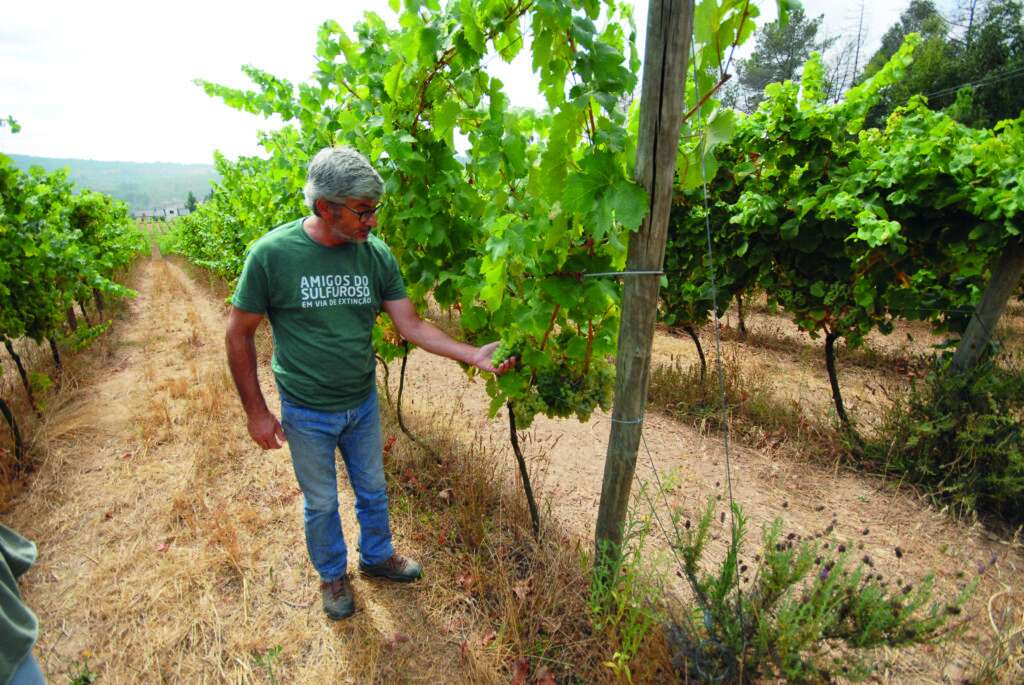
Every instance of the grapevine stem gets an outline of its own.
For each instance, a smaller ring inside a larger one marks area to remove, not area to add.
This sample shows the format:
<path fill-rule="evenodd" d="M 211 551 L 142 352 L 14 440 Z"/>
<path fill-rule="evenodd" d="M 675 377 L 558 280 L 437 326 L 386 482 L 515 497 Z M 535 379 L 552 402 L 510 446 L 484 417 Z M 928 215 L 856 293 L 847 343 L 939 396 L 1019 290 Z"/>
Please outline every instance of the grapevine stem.
<path fill-rule="evenodd" d="M 691 109 L 687 111 L 683 117 L 683 121 L 687 121 L 692 116 L 731 78 L 731 74 L 725 74 Z"/>
<path fill-rule="evenodd" d="M 24 444 L 15 418 L 10 408 L 4 400 L 0 397 L 0 410 L 10 427 L 15 441 L 15 457 L 18 462 L 22 462 L 24 458 Z"/>
<path fill-rule="evenodd" d="M 8 352 L 14 361 L 26 392 L 30 405 L 35 414 L 41 418 L 41 414 L 36 403 L 26 370 L 19 355 L 16 353 L 10 340 L 5 337 L 4 344 Z"/>
<path fill-rule="evenodd" d="M 467 109 L 473 109 L 473 108 L 458 91 L 454 84 L 450 78 L 445 77 L 445 81 L 449 87 L 449 91 L 453 93 Z"/>
<path fill-rule="evenodd" d="M 698 334 L 692 325 L 687 324 L 682 327 L 685 332 L 689 335 L 695 344 L 699 359 L 700 365 L 700 385 L 703 389 L 706 376 L 706 372 L 707 364 L 705 356 Z"/>
<path fill-rule="evenodd" d="M 84 305 L 81 301 L 77 301 L 82 315 L 82 317 L 88 327 L 93 327 L 89 319 L 88 314 Z"/>
<path fill-rule="evenodd" d="M 51 335 L 48 339 L 49 344 L 54 361 L 57 372 L 62 372 L 62 362 L 58 346 L 56 341 Z"/>
<path fill-rule="evenodd" d="M 542 339 L 539 350 L 543 351 L 547 343 L 549 336 L 553 329 L 560 311 L 561 306 L 560 304 L 556 304 L 552 314 L 547 328 Z"/>
<path fill-rule="evenodd" d="M 383 368 L 384 374 L 384 387 L 386 399 L 389 406 L 393 406 L 390 390 L 390 370 L 386 361 L 379 355 L 375 355 L 377 360 L 379 361 Z"/>
<path fill-rule="evenodd" d="M 745 317 L 743 297 L 742 293 L 740 292 L 736 294 L 738 318 L 738 329 L 741 340 L 746 340 L 747 336 L 747 330 L 745 322 Z"/>
<path fill-rule="evenodd" d="M 451 46 L 442 53 L 441 57 L 433 67 L 431 71 L 420 85 L 418 95 L 419 103 L 411 127 L 411 132 L 414 136 L 418 129 L 419 120 L 423 113 L 427 109 L 426 94 L 430 84 L 440 71 L 448 65 L 450 61 L 457 53 L 456 46 Z M 527 12 L 533 6 L 531 1 L 514 5 L 506 15 L 499 26 L 488 33 L 484 40 L 485 43 L 493 40 L 501 31 L 508 22 L 517 19 Z"/>
<path fill-rule="evenodd" d="M 556 304 L 547 328 L 542 339 L 539 349 L 539 351 L 543 351 L 548 341 L 549 336 L 553 329 L 557 319 L 561 306 L 560 304 Z M 531 372 L 530 385 L 534 384 L 536 380 L 536 368 Z"/>
<path fill-rule="evenodd" d="M 339 79 L 338 82 L 350 93 L 359 100 L 363 100 L 348 83 L 343 79 Z"/>
<path fill-rule="evenodd" d="M 510 439 L 517 461 L 525 492 L 530 513 L 534 537 L 539 540 L 540 534 L 540 524 L 539 515 L 526 463 L 519 444 L 513 405 L 509 400 L 507 407 L 509 419 Z"/>
<path fill-rule="evenodd" d="M 841 333 L 829 331 L 826 335 L 825 342 L 825 354 L 827 370 L 837 413 L 850 437 L 858 447 L 862 446 L 863 442 L 854 428 L 846 412 L 841 394 L 835 362 L 835 343 Z"/>
<path fill-rule="evenodd" d="M 404 388 L 404 382 L 409 351 L 409 346 L 408 341 L 403 340 L 403 353 L 396 406 L 396 412 L 397 418 L 400 428 L 403 432 L 412 442 L 432 456 L 438 464 L 443 463 L 443 461 L 436 451 L 425 444 L 420 440 L 406 427 L 402 414 L 402 400 Z"/>
<path fill-rule="evenodd" d="M 585 376 L 589 373 L 589 368 L 592 356 L 592 351 L 594 332 L 592 320 L 588 320 L 588 333 L 586 350 L 583 371 L 583 375 Z"/>
<path fill-rule="evenodd" d="M 590 139 L 592 144 L 596 136 L 596 125 L 594 117 L 592 104 L 588 102 L 587 111 Z M 575 41 L 572 35 L 571 30 L 567 30 L 566 33 L 572 53 L 575 55 L 577 50 Z M 573 72 L 574 78 L 575 80 L 575 72 Z"/>

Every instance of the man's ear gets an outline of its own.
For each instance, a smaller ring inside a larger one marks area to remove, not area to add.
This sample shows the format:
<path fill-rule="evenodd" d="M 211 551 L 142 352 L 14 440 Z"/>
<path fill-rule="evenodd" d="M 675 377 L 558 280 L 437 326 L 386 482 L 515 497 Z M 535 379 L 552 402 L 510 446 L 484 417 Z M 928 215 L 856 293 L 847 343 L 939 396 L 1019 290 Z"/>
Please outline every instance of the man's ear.
<path fill-rule="evenodd" d="M 328 216 L 332 216 L 332 208 L 331 203 L 322 198 L 318 198 L 314 203 L 316 210 L 316 214 L 321 217 Z"/>

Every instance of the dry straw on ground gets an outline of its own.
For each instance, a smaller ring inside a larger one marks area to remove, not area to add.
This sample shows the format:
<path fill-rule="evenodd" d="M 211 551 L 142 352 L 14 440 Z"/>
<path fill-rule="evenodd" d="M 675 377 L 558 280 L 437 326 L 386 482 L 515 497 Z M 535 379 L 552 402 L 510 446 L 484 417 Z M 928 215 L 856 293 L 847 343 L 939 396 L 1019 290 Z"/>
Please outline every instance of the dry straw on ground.
<path fill-rule="evenodd" d="M 267 682 L 272 672 L 276 682 L 505 682 L 517 673 L 529 674 L 531 681 L 571 673 L 591 683 L 610 677 L 602 662 L 613 645 L 601 635 L 587 635 L 585 571 L 580 562 L 579 543 L 559 533 L 553 524 L 543 545 L 530 540 L 526 515 L 482 443 L 459 442 L 444 427 L 450 417 L 413 417 L 426 439 L 447 456 L 443 468 L 412 448 L 387 414 L 384 434 L 397 437 L 388 450 L 397 545 L 425 562 L 427 578 L 409 587 L 354 580 L 360 611 L 349 621 L 333 624 L 321 616 L 316 577 L 307 559 L 301 524 L 301 498 L 285 452 L 262 452 L 251 443 L 222 358 L 223 304 L 196 287 L 175 265 L 156 260 L 141 265 L 134 284 L 141 296 L 85 374 L 89 380 L 63 391 L 37 436 L 38 470 L 24 494 L 8 504 L 11 524 L 39 542 L 42 556 L 24 584 L 26 598 L 43 623 L 37 652 L 51 681 L 89 665 L 106 682 Z M 341 482 L 343 523 L 351 541 L 356 530 L 347 483 Z M 273 404 L 277 396 L 263 367 L 264 392 Z"/>
<path fill-rule="evenodd" d="M 24 583 L 25 595 L 43 622 L 38 654 L 52 682 L 81 666 L 83 653 L 104 682 L 353 682 L 508 682 L 525 668 L 530 681 L 544 682 L 548 674 L 584 683 L 613 679 L 604 664 L 617 646 L 586 621 L 586 573 L 580 561 L 590 545 L 609 419 L 599 412 L 588 424 L 540 419 L 523 439 L 547 506 L 544 543 L 532 541 L 509 455 L 505 422 L 484 420 L 487 401 L 480 386 L 453 372 L 452 363 L 413 352 L 407 386 L 406 419 L 445 459 L 441 467 L 402 438 L 389 414 L 385 422 L 396 534 L 398 548 L 426 562 L 425 581 L 402 588 L 356 579 L 358 615 L 337 625 L 323 619 L 303 540 L 300 497 L 286 452 L 262 452 L 251 443 L 223 361 L 224 292 L 207 284 L 199 286 L 175 264 L 157 259 L 141 264 L 133 280 L 141 295 L 107 338 L 80 358 L 33 434 L 37 470 L 8 504 L 3 520 L 40 542 L 41 558 Z M 955 645 L 878 655 L 885 682 L 957 682 L 964 678 L 1008 683 L 1021 672 L 1021 577 L 1024 561 L 1020 548 L 968 521 L 952 521 L 903 487 L 766 450 L 740 446 L 732 452 L 736 496 L 752 519 L 752 528 L 779 515 L 798 533 L 820 528 L 822 518 L 838 517 L 837 535 L 865 547 L 886 576 L 913 578 L 935 569 L 941 593 L 950 594 L 980 564 L 990 565 L 966 614 L 970 631 Z M 652 481 L 654 464 L 666 482 L 668 504 L 692 515 L 708 495 L 724 492 L 722 444 L 718 437 L 654 413 L 647 418 L 638 479 Z M 828 382 L 799 355 L 772 353 L 727 340 L 735 356 L 790 384 L 808 404 Z M 636 682 L 665 682 L 666 645 L 656 638 L 645 643 Z M 884 368 L 846 367 L 840 372 L 867 390 L 888 378 Z M 263 389 L 273 405 L 277 398 L 268 373 L 269 335 L 260 334 Z M 354 541 L 356 528 L 348 485 L 341 483 L 344 529 Z M 677 343 L 660 335 L 655 358 L 665 363 Z M 856 402 L 870 402 L 870 389 Z"/>

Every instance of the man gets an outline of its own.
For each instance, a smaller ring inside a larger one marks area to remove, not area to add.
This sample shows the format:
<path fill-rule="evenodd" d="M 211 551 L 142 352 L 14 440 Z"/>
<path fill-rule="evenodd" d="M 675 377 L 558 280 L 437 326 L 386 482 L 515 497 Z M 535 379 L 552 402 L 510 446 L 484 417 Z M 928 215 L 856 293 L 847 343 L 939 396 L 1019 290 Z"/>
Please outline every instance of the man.
<path fill-rule="evenodd" d="M 16 581 L 35 563 L 37 556 L 36 545 L 4 525 L 0 523 L 0 634 L 3 638 L 0 642 L 0 683 L 11 685 L 42 685 L 46 682 L 38 662 L 33 655 L 32 648 L 38 637 L 38 619 L 24 603 Z"/>
<path fill-rule="evenodd" d="M 401 582 L 413 581 L 421 576 L 421 565 L 393 551 L 383 468 L 372 331 L 379 310 L 387 312 L 401 336 L 426 350 L 500 375 L 516 362 L 511 358 L 495 368 L 490 361 L 498 342 L 478 348 L 457 342 L 432 325 L 420 319 L 405 292 L 398 264 L 386 245 L 372 233 L 384 182 L 364 157 L 350 148 L 325 148 L 310 163 L 303 195 L 313 215 L 281 225 L 256 241 L 250 249 L 232 301 L 226 337 L 229 366 L 248 418 L 249 435 L 264 449 L 278 449 L 288 440 L 295 474 L 304 495 L 305 534 L 310 558 L 320 576 L 324 612 L 334 621 L 351 615 L 355 609 L 347 571 L 347 552 L 338 511 L 335 449 L 339 447 L 355 494 L 355 509 L 360 528 L 359 567 L 364 574 Z M 254 336 L 263 315 L 270 319 L 274 344 L 272 366 L 281 396 L 281 422 L 268 408 L 258 384 Z"/>

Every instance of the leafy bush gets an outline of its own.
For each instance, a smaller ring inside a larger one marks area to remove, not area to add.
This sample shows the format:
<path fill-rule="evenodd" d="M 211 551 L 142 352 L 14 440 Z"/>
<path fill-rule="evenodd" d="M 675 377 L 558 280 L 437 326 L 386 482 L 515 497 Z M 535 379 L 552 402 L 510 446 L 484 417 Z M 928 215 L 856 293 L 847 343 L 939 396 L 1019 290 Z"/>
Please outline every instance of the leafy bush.
<path fill-rule="evenodd" d="M 781 519 L 763 528 L 761 552 L 745 562 L 746 520 L 739 506 L 733 507 L 734 533 L 725 557 L 712 573 L 700 568 L 715 516 L 715 500 L 711 498 L 699 523 L 678 525 L 679 534 L 676 543 L 685 576 L 697 600 L 693 612 L 683 618 L 675 628 L 687 675 L 702 682 L 753 683 L 764 677 L 795 683 L 830 681 L 834 675 L 855 681 L 870 675 L 870 665 L 856 653 L 860 650 L 938 641 L 955 630 L 949 624 L 974 589 L 971 584 L 950 605 L 931 601 L 933 578 L 929 576 L 914 585 L 892 586 L 876 572 L 868 555 L 855 562 L 846 546 L 822 540 L 831 533 L 835 522 L 811 539 L 803 539 L 791 533 L 784 537 Z"/>
<path fill-rule="evenodd" d="M 964 510 L 994 514 L 1013 524 L 1024 522 L 1024 512 L 1019 504 L 1024 500 L 1024 372 L 1018 357 L 1002 365 L 989 361 L 962 375 L 950 373 L 945 362 L 936 362 L 924 382 L 913 387 L 908 398 L 896 403 L 886 417 L 877 435 L 866 447 L 864 457 L 880 464 L 885 471 L 901 473 L 908 480 L 926 487 L 940 499 Z"/>

